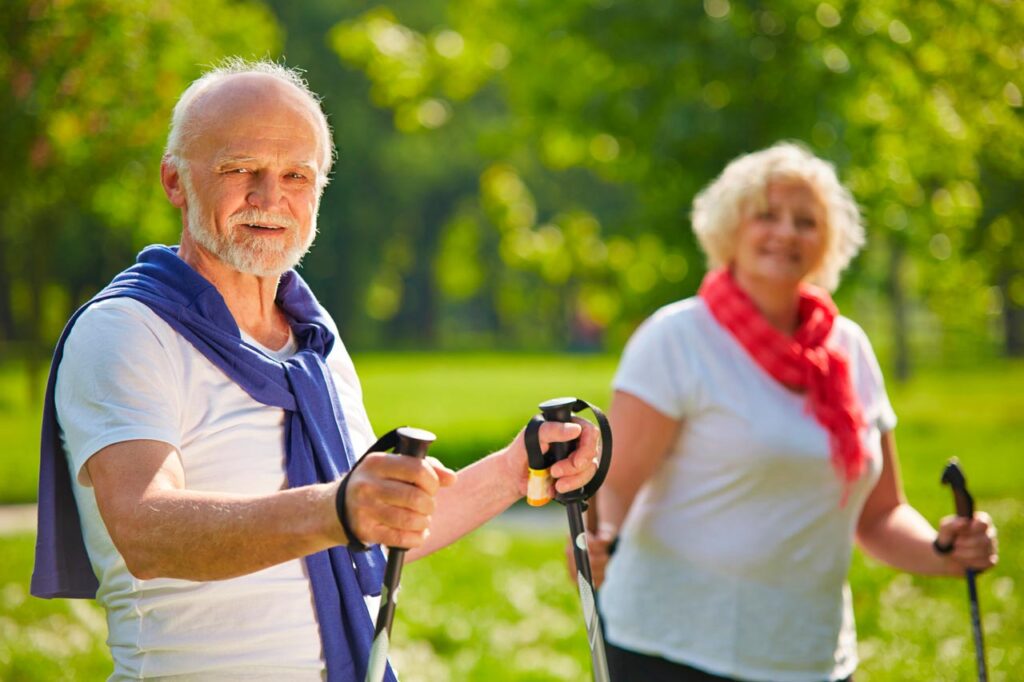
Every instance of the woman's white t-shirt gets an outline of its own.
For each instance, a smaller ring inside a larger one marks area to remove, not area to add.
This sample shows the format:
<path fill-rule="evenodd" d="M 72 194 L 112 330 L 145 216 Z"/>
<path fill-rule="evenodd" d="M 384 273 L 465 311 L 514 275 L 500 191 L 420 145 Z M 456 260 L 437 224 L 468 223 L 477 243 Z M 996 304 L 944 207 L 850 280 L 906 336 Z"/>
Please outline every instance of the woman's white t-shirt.
<path fill-rule="evenodd" d="M 182 461 L 187 489 L 249 494 L 271 493 L 288 487 L 285 474 L 285 411 L 258 403 L 145 305 L 125 297 L 95 303 L 79 318 L 67 340 L 56 383 L 56 406 L 89 556 L 101 586 L 96 598 L 108 613 L 109 645 L 115 661 L 114 679 L 168 678 L 182 680 L 262 679 L 271 680 L 321 680 L 324 671 L 318 625 L 310 585 L 303 560 L 293 560 L 235 579 L 202 582 L 171 579 L 138 580 L 127 570 L 100 517 L 85 464 L 94 453 L 111 444 L 138 439 L 163 441 L 175 447 Z M 362 401 L 361 388 L 351 360 L 339 338 L 327 359 L 357 456 L 375 441 Z M 266 350 L 247 337 L 247 341 L 280 362 L 296 352 L 294 340 L 278 351 Z"/>
<path fill-rule="evenodd" d="M 880 434 L 894 428 L 896 422 L 873 351 L 863 331 L 849 319 L 837 318 L 827 343 L 848 353 L 852 381 L 869 425 L 863 435 L 869 454 L 866 473 L 853 484 L 842 507 L 843 484 L 830 460 L 828 433 L 805 408 L 805 397 L 786 389 L 765 372 L 712 316 L 701 298 L 692 298 L 666 306 L 642 324 L 626 346 L 613 386 L 639 398 L 659 412 L 683 423 L 678 437 L 655 475 L 640 489 L 627 517 L 600 596 L 608 641 L 618 646 L 690 665 L 714 674 L 755 681 L 812 682 L 841 679 L 851 674 L 857 665 L 855 630 L 850 595 L 846 580 L 856 522 L 866 498 L 881 472 Z"/>

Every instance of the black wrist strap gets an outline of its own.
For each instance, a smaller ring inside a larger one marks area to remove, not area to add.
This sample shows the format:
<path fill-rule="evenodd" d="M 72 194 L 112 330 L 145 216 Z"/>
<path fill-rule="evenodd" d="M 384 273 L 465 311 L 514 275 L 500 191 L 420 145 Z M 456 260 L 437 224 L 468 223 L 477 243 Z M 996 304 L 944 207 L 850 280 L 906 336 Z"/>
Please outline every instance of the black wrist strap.
<path fill-rule="evenodd" d="M 353 552 L 365 552 L 370 548 L 359 540 L 352 528 L 349 521 L 345 505 L 347 486 L 352 474 L 364 460 L 369 453 L 386 451 L 395 448 L 399 445 L 399 435 L 400 429 L 394 429 L 385 434 L 369 447 L 362 457 L 358 459 L 352 467 L 345 475 L 337 491 L 335 501 L 336 513 L 348 540 L 347 548 Z"/>
<path fill-rule="evenodd" d="M 354 532 L 349 522 L 348 516 L 345 503 L 347 486 L 351 478 L 352 474 L 362 461 L 361 458 L 347 473 L 342 480 L 336 494 L 335 505 L 338 518 L 348 540 L 347 547 L 351 552 L 364 552 L 370 548 L 361 542 Z"/>
<path fill-rule="evenodd" d="M 932 546 L 935 552 L 941 555 L 948 555 L 953 551 L 954 547 L 954 543 L 952 542 L 944 545 L 939 542 L 938 536 L 933 540 Z"/>

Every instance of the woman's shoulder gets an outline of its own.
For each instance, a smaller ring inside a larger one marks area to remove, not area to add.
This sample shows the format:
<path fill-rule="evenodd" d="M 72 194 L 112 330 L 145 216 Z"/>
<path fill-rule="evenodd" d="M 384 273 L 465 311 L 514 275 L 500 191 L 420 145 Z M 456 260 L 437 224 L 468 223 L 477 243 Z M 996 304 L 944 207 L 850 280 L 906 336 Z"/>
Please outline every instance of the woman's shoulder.
<path fill-rule="evenodd" d="M 834 321 L 831 336 L 831 342 L 845 350 L 852 357 L 863 355 L 874 355 L 872 345 L 866 332 L 858 323 L 851 319 L 839 314 Z"/>
<path fill-rule="evenodd" d="M 654 324 L 664 326 L 691 326 L 708 318 L 709 314 L 707 307 L 703 299 L 697 295 L 664 305 L 658 309 L 646 320 L 644 324 Z"/>
<path fill-rule="evenodd" d="M 707 332 L 706 326 L 714 321 L 703 299 L 698 296 L 693 296 L 664 305 L 657 309 L 637 327 L 634 336 L 666 336 L 674 338 L 685 337 L 694 334 L 702 334 Z"/>
<path fill-rule="evenodd" d="M 714 336 L 713 319 L 703 300 L 695 296 L 664 305 L 649 316 L 634 330 L 627 345 L 627 351 L 638 352 L 648 352 L 656 348 L 666 349 L 671 348 L 678 352 L 685 350 L 689 353 L 691 348 Z"/>
<path fill-rule="evenodd" d="M 867 339 L 866 333 L 858 323 L 850 318 L 840 314 L 836 316 L 833 326 L 832 334 L 838 337 L 854 339 Z"/>

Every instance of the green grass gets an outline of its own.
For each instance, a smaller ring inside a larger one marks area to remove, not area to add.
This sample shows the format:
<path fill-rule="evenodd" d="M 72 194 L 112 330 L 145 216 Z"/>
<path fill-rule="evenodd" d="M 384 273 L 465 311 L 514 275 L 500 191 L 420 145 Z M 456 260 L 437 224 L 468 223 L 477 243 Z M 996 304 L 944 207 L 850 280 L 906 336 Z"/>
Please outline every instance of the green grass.
<path fill-rule="evenodd" d="M 31 597 L 28 592 L 28 577 L 31 571 L 34 542 L 32 535 L 18 535 L 11 537 L 0 537 L 0 554 L 4 559 L 0 564 L 0 679 L 10 682 L 33 682 L 43 680 L 89 681 L 106 679 L 112 671 L 112 665 L 105 641 L 107 629 L 103 612 L 94 602 L 79 600 L 42 600 Z"/>
<path fill-rule="evenodd" d="M 3 441 L 3 447 L 0 451 L 0 503 L 32 502 L 37 498 L 40 422 L 41 409 L 38 403 L 30 399 L 30 386 L 24 369 L 20 363 L 0 362 L 0 431 Z M 45 385 L 37 390 L 41 398 Z"/>
<path fill-rule="evenodd" d="M 435 432 L 439 439 L 430 452 L 451 466 L 459 468 L 506 444 L 537 411 L 537 404 L 550 398 L 573 395 L 607 408 L 616 358 L 602 355 L 463 354 L 366 354 L 353 357 L 363 385 L 365 405 L 376 432 L 382 433 L 396 426 L 411 425 Z"/>
<path fill-rule="evenodd" d="M 575 593 L 564 573 L 559 526 L 551 533 L 532 536 L 482 529 L 454 546 L 407 567 L 394 633 L 395 655 L 405 682 L 444 680 L 584 680 L 589 667 L 584 630 Z M 932 521 L 953 510 L 950 491 L 937 483 L 946 457 L 959 456 L 978 505 L 992 514 L 1000 529 L 1001 563 L 978 580 L 992 682 L 1019 680 L 1024 666 L 1024 607 L 1021 594 L 1024 571 L 1024 458 L 1024 363 L 1003 363 L 977 370 L 926 374 L 890 391 L 900 422 L 898 433 L 904 483 L 911 501 Z M 409 355 L 357 355 L 369 412 L 378 432 L 406 423 L 434 430 L 440 437 L 435 453 L 455 466 L 506 442 L 534 412 L 538 401 L 572 392 L 606 406 L 614 359 L 593 356 L 461 355 Z M 857 682 L 974 680 L 972 644 L 964 581 L 909 577 L 856 555 L 850 572 L 863 656 Z M 74 602 L 48 602 L 26 598 L 33 539 L 17 535 L 0 541 L 0 680 L 101 679 L 111 666 L 102 643 L 106 631 L 94 605 Z M 10 367 L 0 368 L 0 419 L 7 447 L 0 457 L 0 500 L 31 500 L 35 486 L 37 416 L 33 409 L 11 396 L 24 395 L 24 379 Z"/>

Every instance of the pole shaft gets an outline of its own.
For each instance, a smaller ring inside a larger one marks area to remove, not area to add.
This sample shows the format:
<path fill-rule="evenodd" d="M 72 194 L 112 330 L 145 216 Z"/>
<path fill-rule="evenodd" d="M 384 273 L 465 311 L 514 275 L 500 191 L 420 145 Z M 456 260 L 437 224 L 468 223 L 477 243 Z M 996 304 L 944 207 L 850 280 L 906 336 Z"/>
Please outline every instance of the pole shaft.
<path fill-rule="evenodd" d="M 367 669 L 366 682 L 380 682 L 384 677 L 387 665 L 387 658 L 390 646 L 390 638 L 397 602 L 397 594 L 406 551 L 400 548 L 389 548 L 388 560 L 386 566 L 374 636 L 369 657 Z"/>
<path fill-rule="evenodd" d="M 603 635 L 597 609 L 596 597 L 587 546 L 584 521 L 581 502 L 569 502 L 565 504 L 569 524 L 574 557 L 577 569 L 577 579 L 591 654 L 593 675 L 595 682 L 610 682 Z"/>
<path fill-rule="evenodd" d="M 976 664 L 978 672 L 979 682 L 987 682 L 987 667 L 981 622 L 979 602 L 976 585 L 976 574 L 974 570 L 968 569 L 966 573 L 966 577 L 971 615 L 971 620 L 975 650 Z"/>
<path fill-rule="evenodd" d="M 382 587 L 381 602 L 375 629 L 375 637 L 385 630 L 390 637 L 397 602 L 397 594 L 404 562 L 406 550 L 399 548 L 390 548 Z"/>

